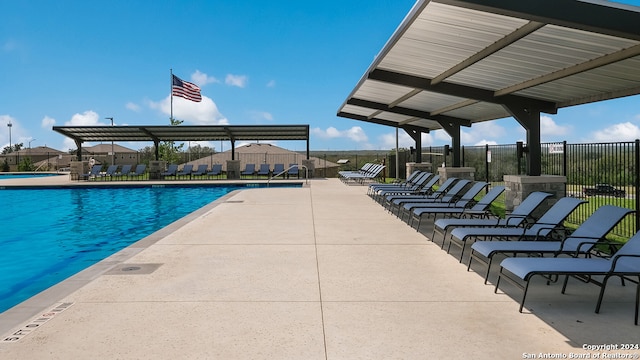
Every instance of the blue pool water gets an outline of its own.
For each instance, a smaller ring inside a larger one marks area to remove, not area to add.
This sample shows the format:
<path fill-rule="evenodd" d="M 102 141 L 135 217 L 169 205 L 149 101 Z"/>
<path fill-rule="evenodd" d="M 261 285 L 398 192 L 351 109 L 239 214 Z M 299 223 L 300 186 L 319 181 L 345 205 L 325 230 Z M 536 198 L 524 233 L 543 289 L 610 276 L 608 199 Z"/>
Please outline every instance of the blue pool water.
<path fill-rule="evenodd" d="M 228 186 L 204 187 L 172 187 L 149 187 L 127 188 L 122 187 L 94 188 L 85 189 L 71 188 L 0 190 L 0 313 L 28 298 L 84 269 L 224 195 L 241 187 Z"/>
<path fill-rule="evenodd" d="M 65 175 L 68 176 L 68 174 L 64 174 L 44 173 L 0 173 L 0 180 L 6 179 L 25 178 L 41 177 L 52 176 L 61 176 Z"/>

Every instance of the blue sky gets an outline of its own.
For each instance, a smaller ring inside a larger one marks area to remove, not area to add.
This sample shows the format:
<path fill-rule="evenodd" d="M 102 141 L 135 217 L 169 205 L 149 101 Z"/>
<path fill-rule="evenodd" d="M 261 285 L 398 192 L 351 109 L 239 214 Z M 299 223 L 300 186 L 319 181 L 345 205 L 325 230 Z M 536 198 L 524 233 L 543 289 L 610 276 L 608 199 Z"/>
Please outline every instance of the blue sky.
<path fill-rule="evenodd" d="M 12 122 L 10 142 L 52 147 L 64 151 L 75 148 L 75 143 L 50 129 L 55 125 L 111 125 L 107 117 L 113 117 L 115 125 L 169 125 L 170 68 L 176 76 L 201 85 L 203 100 L 200 104 L 174 97 L 174 117 L 183 120 L 185 125 L 220 124 L 247 125 L 270 124 L 309 124 L 311 128 L 311 150 L 387 150 L 395 147 L 395 129 L 337 117 L 336 112 L 391 35 L 414 4 L 414 0 L 334 0 L 312 1 L 290 0 L 258 1 L 68 1 L 0 0 L 0 147 L 10 144 L 8 122 Z M 640 137 L 640 96 L 562 109 L 555 115 L 542 115 L 542 141 L 590 142 L 630 141 Z M 513 118 L 478 124 L 462 130 L 462 145 L 515 143 L 525 138 L 525 133 Z M 451 139 L 444 132 L 436 131 L 424 136 L 423 146 L 449 144 Z M 305 145 L 294 142 L 280 142 L 276 145 L 295 150 L 303 150 Z M 400 130 L 401 146 L 412 145 L 408 137 Z M 121 143 L 136 150 L 150 144 L 145 143 Z M 227 151 L 229 144 L 211 143 L 206 145 Z M 640 6 L 640 0 L 627 0 L 619 2 Z"/>

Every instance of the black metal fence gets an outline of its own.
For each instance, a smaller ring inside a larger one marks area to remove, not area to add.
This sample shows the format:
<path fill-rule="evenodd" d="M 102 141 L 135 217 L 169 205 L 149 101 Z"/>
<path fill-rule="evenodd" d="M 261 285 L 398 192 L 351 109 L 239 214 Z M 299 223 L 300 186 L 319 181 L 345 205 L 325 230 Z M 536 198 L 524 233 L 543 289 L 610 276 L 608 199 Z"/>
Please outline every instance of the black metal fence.
<path fill-rule="evenodd" d="M 547 175 L 558 175 L 567 177 L 566 195 L 584 198 L 589 202 L 578 208 L 568 219 L 569 223 L 580 224 L 599 206 L 609 204 L 628 208 L 638 211 L 640 207 L 640 199 L 636 196 L 640 177 L 638 173 L 640 166 L 640 140 L 632 142 L 574 144 L 563 142 L 541 144 L 541 173 Z M 498 184 L 503 182 L 503 176 L 510 174 L 522 174 L 526 166 L 526 156 L 519 156 L 527 149 L 516 144 L 510 145 L 491 145 L 463 147 L 461 165 L 476 168 L 476 179 Z M 626 238 L 634 234 L 640 228 L 637 216 L 631 216 L 614 229 L 613 234 Z M 429 148 L 429 152 L 445 152 L 443 147 L 437 148 Z M 614 190 L 609 192 L 603 190 Z"/>

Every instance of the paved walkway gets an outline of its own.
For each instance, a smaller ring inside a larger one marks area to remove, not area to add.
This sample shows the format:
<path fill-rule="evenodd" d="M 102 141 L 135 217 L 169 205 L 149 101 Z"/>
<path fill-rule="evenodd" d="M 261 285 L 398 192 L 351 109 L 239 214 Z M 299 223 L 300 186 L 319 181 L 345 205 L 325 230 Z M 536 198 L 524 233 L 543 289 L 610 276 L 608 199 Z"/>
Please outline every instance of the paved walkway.
<path fill-rule="evenodd" d="M 598 289 L 592 285 L 572 282 L 568 293 L 561 296 L 558 283 L 547 287 L 541 280 L 532 288 L 524 313 L 518 313 L 519 290 L 508 284 L 496 295 L 492 286 L 483 284 L 481 273 L 472 272 L 425 237 L 391 215 L 367 196 L 365 187 L 345 185 L 335 179 L 315 179 L 303 188 L 252 189 L 236 192 L 120 252 L 105 261 L 20 306 L 0 315 L 0 333 L 5 341 L 0 343 L 0 359 L 425 359 L 473 358 L 478 359 L 509 359 L 538 358 L 547 353 L 564 355 L 603 352 L 583 350 L 583 344 L 640 343 L 640 328 L 632 323 L 635 286 L 622 287 L 614 280 L 600 315 L 593 313 Z M 623 353 L 612 350 L 606 354 Z"/>

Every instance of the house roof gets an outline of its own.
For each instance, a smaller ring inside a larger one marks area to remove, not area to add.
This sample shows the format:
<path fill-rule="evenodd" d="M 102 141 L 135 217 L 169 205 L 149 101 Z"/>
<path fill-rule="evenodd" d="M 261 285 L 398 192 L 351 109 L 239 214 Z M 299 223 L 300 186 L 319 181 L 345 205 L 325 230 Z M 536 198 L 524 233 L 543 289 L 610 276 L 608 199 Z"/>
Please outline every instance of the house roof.
<path fill-rule="evenodd" d="M 502 0 L 419 0 L 382 49 L 338 110 L 338 115 L 347 118 L 397 127 L 412 128 L 427 132 L 454 124 L 468 127 L 474 123 L 513 116 L 513 109 L 534 110 L 554 114 L 560 108 L 632 95 L 640 94 L 640 32 L 640 8 L 603 1 L 553 0 L 520 1 Z"/>

